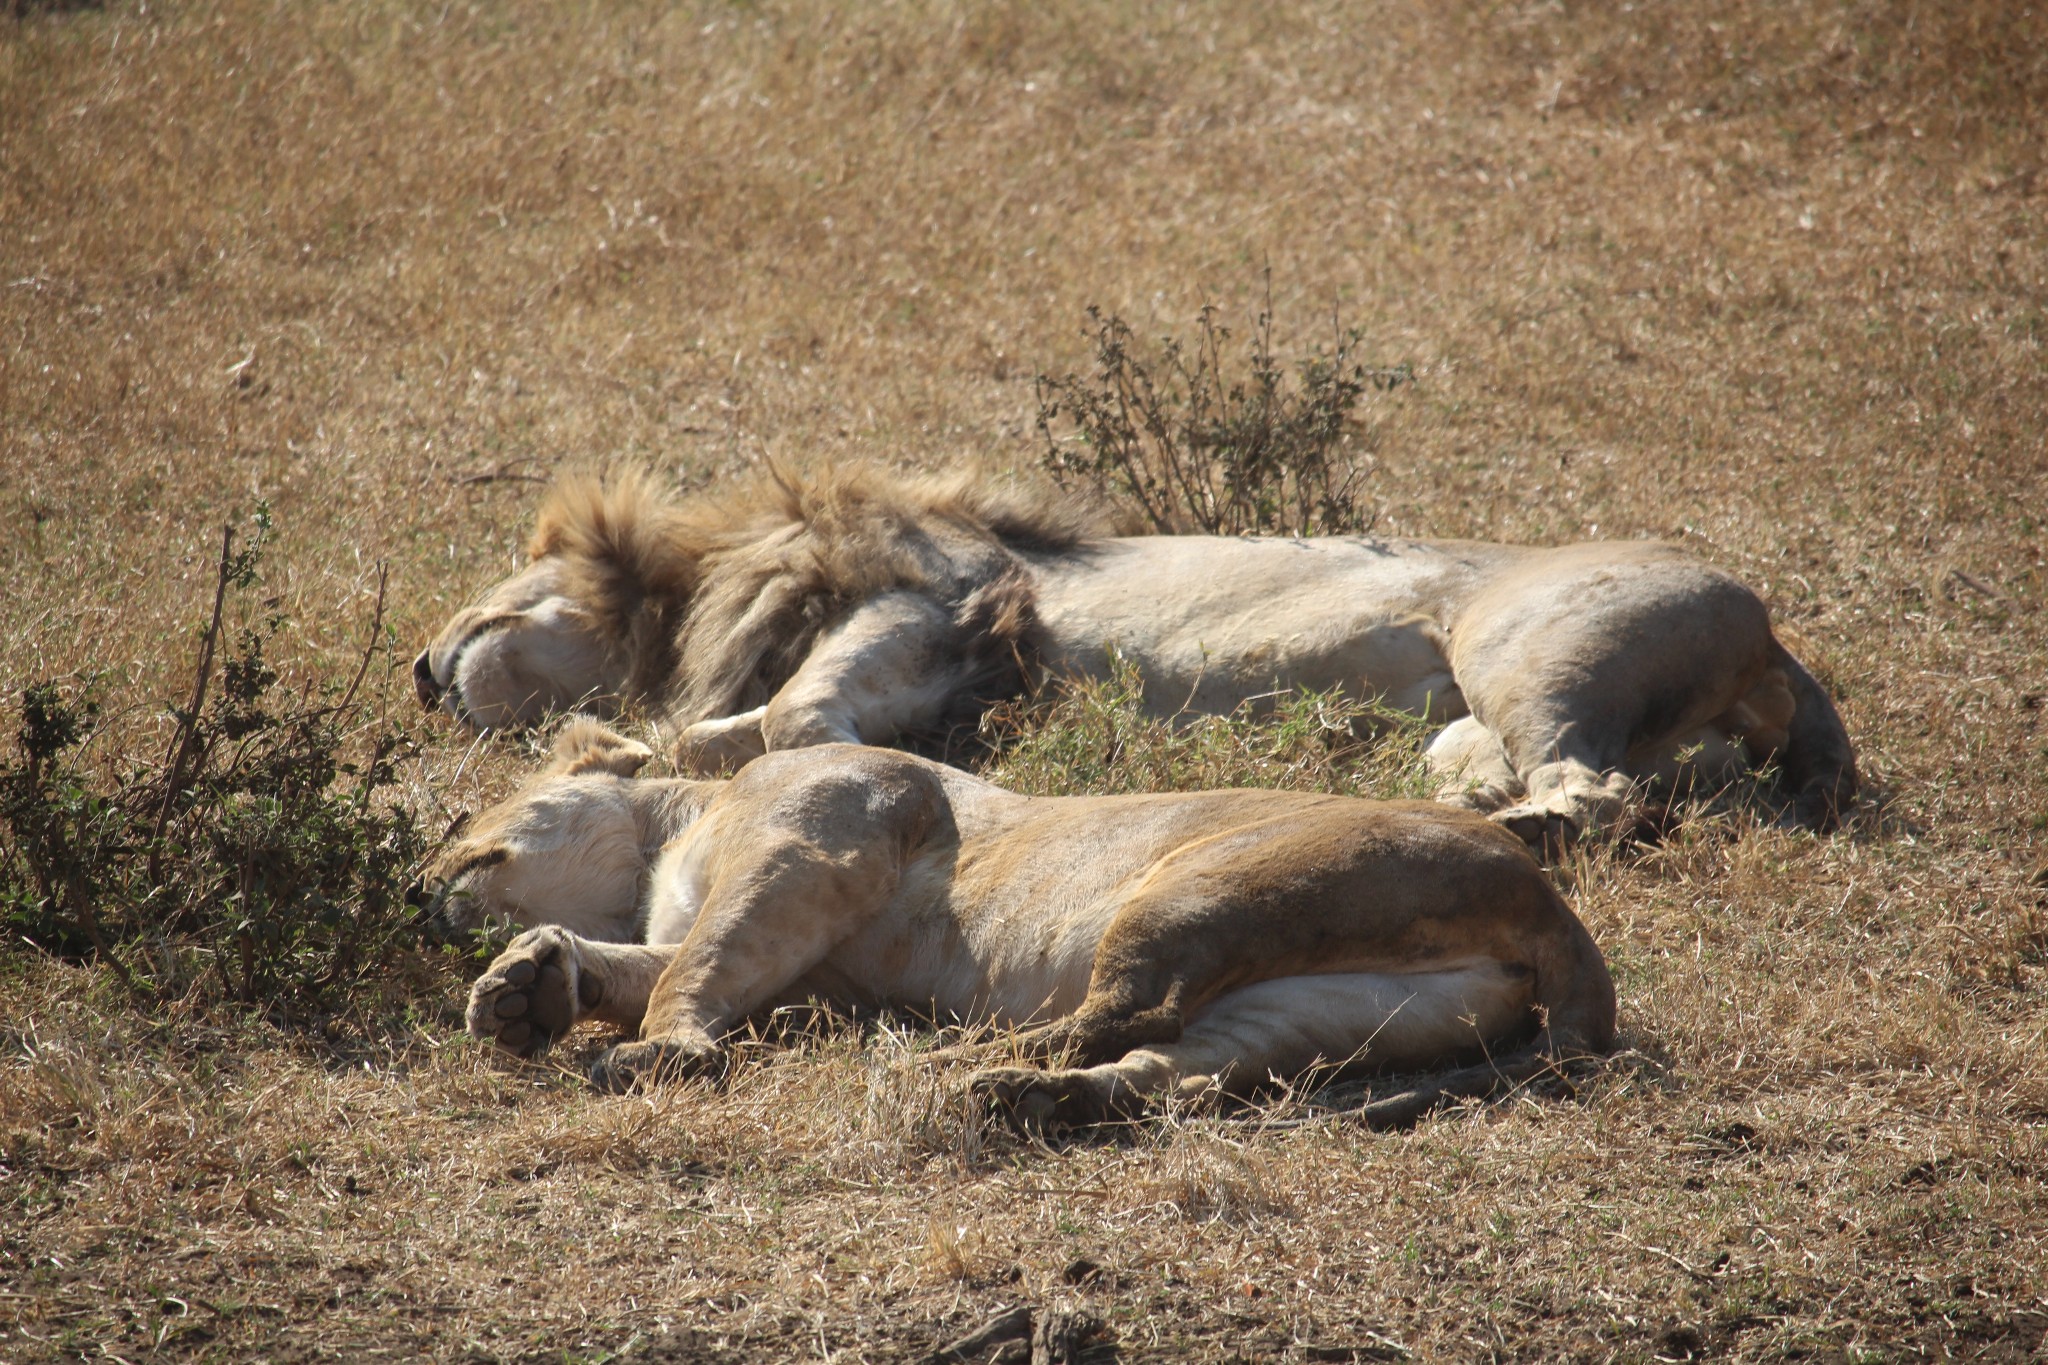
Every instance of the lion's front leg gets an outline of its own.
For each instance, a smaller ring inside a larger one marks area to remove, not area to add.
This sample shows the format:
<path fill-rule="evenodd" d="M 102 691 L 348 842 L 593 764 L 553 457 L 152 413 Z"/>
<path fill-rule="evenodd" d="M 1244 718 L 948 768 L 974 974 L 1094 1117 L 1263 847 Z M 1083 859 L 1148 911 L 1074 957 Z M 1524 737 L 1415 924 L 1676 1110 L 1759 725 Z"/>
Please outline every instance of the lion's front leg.
<path fill-rule="evenodd" d="M 936 821 L 945 793 L 926 765 L 883 751 L 848 749 L 834 755 L 770 755 L 735 778 L 718 799 L 713 843 L 703 854 L 703 897 L 679 946 L 644 1000 L 639 1041 L 613 1049 L 592 1073 L 597 1084 L 613 1090 L 721 1068 L 722 1039 L 735 1026 L 785 993 L 885 910 L 897 893 L 904 865 Z"/>
<path fill-rule="evenodd" d="M 594 1018 L 630 1030 L 637 1029 L 656 981 L 674 954 L 674 948 L 595 942 L 556 926 L 542 926 L 518 936 L 473 985 L 466 1018 L 469 1032 L 525 1057 L 537 1055 L 579 1022 Z"/>
<path fill-rule="evenodd" d="M 671 760 L 678 772 L 703 775 L 713 775 L 736 770 L 768 751 L 761 724 L 768 708 L 764 706 L 732 716 L 699 722 L 684 729 L 671 748 Z"/>
<path fill-rule="evenodd" d="M 915 592 L 887 592 L 858 607 L 821 636 L 806 659 L 769 703 L 760 729 L 770 751 L 836 743 L 892 744 L 932 727 L 975 679 L 980 666 L 970 658 L 972 641 L 944 605 Z"/>

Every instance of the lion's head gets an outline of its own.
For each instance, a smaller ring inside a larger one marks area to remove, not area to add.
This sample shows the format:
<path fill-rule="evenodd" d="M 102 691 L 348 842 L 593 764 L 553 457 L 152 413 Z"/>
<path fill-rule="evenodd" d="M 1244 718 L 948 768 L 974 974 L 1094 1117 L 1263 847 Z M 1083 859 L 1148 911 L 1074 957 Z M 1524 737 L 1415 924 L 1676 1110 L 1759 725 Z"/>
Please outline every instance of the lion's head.
<path fill-rule="evenodd" d="M 451 619 L 414 665 L 421 702 L 483 729 L 530 726 L 551 712 L 583 708 L 608 715 L 627 702 L 645 706 L 659 719 L 681 723 L 734 714 L 766 702 L 802 661 L 812 641 L 849 607 L 887 590 L 909 589 L 956 608 L 1010 568 L 1012 548 L 1070 545 L 1096 529 L 1091 515 L 1046 490 L 1003 484 L 971 469 L 943 477 L 902 478 L 860 465 L 806 477 L 773 467 L 718 494 L 675 500 L 644 472 L 570 478 L 556 488 L 542 508 L 527 567 Z"/>
<path fill-rule="evenodd" d="M 495 918 L 521 924 L 556 923 L 588 938 L 622 942 L 635 938 L 642 891 L 653 857 L 667 835 L 647 800 L 672 783 L 635 781 L 634 774 L 653 756 L 649 747 L 581 718 L 567 725 L 555 741 L 552 763 L 517 792 L 471 821 L 428 866 L 421 887 L 433 926 L 443 933 L 467 932 Z"/>
<path fill-rule="evenodd" d="M 415 686 L 422 702 L 484 730 L 531 726 L 553 712 L 577 709 L 609 714 L 644 687 L 649 670 L 662 671 L 670 661 L 666 639 L 690 601 L 705 545 L 643 473 L 627 472 L 609 478 L 575 477 L 560 483 L 543 507 L 529 547 L 529 564 L 452 618 L 414 663 Z"/>

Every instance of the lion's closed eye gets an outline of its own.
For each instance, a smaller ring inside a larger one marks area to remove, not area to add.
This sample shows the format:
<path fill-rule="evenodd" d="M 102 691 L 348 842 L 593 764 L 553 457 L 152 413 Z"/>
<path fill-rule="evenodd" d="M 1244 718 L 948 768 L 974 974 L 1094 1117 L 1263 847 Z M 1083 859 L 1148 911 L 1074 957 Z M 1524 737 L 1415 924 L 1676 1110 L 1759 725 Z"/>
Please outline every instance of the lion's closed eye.
<path fill-rule="evenodd" d="M 494 867 L 506 861 L 510 856 L 510 849 L 500 845 L 486 849 L 464 863 L 454 875 L 458 876 Z"/>
<path fill-rule="evenodd" d="M 494 845 L 454 859 L 446 867 L 429 875 L 425 881 L 436 897 L 444 897 L 465 878 L 474 873 L 504 864 L 511 855 L 511 850 L 503 845 Z"/>

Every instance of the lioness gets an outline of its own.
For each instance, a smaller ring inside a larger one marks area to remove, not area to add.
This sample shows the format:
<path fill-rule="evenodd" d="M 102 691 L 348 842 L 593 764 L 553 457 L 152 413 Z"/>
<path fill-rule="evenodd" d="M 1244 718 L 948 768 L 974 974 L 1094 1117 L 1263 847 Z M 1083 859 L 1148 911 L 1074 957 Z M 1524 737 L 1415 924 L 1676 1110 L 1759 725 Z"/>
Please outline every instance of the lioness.
<path fill-rule="evenodd" d="M 908 753 L 838 745 L 769 754 L 728 780 L 635 779 L 651 750 L 584 719 L 566 727 L 549 768 L 444 851 L 431 876 L 436 917 L 457 929 L 498 913 L 529 926 L 474 984 L 467 1015 L 471 1032 L 529 1056 L 586 1018 L 639 1034 L 601 1057 L 592 1078 L 607 1089 L 718 1065 L 723 1035 L 750 1015 L 804 997 L 1022 1027 L 1022 1054 L 1061 1064 L 980 1071 L 974 1089 L 1023 1117 L 1082 1123 L 1138 1112 L 1150 1096 L 1215 1088 L 1234 1095 L 1326 1065 L 1410 1071 L 1525 1050 L 1375 1106 L 1369 1121 L 1402 1122 L 1446 1094 L 1478 1093 L 1557 1058 L 1607 1051 L 1614 1036 L 1615 990 L 1596 944 L 1515 838 L 1479 817 L 1442 806 L 1256 790 L 1109 797 L 1029 798 Z"/>
<path fill-rule="evenodd" d="M 1342 689 L 1449 726 L 1429 751 L 1442 799 L 1490 814 L 1529 838 L 1565 836 L 1619 819 L 1636 779 L 1677 772 L 1679 757 L 1703 755 L 1714 774 L 1775 757 L 1804 823 L 1828 827 L 1856 792 L 1854 752 L 1829 696 L 1773 636 L 1764 604 L 1737 580 L 1661 542 L 1586 543 L 1551 549 L 1456 541 L 1101 536 L 1059 503 L 962 479 L 906 481 L 854 469 L 803 481 L 776 471 L 761 485 L 724 498 L 667 499 L 642 475 L 566 481 L 543 506 L 527 567 L 454 617 L 414 665 L 420 699 L 482 727 L 520 726 L 556 709 L 638 702 L 681 729 L 674 757 L 689 771 L 712 772 L 770 751 L 838 741 L 929 747 L 1040 675 L 1099 675 L 1115 649 L 1137 666 L 1154 712 L 1224 714 L 1283 688 Z"/>

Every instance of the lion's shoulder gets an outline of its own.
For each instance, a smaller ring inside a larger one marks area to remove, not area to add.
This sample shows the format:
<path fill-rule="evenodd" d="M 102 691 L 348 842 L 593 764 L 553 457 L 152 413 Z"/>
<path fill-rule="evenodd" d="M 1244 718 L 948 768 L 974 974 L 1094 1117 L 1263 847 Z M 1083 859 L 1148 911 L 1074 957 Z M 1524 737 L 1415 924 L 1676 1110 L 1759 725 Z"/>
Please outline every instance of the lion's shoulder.
<path fill-rule="evenodd" d="M 902 751 L 848 744 L 828 744 L 772 751 L 746 764 L 726 785 L 713 807 L 726 819 L 741 822 L 752 837 L 775 830 L 831 846 L 859 845 L 867 851 L 881 851 L 878 841 L 919 842 L 940 822 L 950 797 L 942 766 Z"/>

